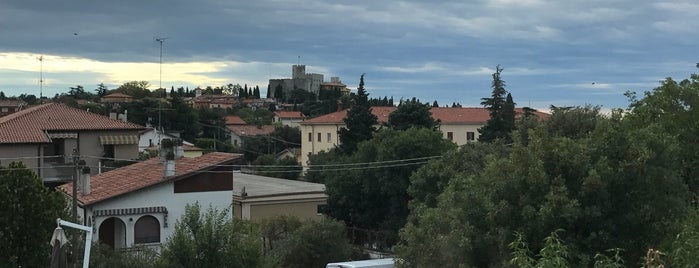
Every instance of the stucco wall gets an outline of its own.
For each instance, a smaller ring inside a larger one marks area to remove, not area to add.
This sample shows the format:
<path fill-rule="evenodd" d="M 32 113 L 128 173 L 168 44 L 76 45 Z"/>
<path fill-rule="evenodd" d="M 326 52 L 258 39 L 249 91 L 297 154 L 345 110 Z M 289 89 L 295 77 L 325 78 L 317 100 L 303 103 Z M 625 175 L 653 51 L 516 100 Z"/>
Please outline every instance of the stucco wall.
<path fill-rule="evenodd" d="M 345 125 L 330 124 L 325 125 L 301 125 L 302 142 L 301 155 L 301 162 L 303 166 L 307 166 L 308 154 L 315 154 L 319 152 L 329 150 L 335 147 L 339 143 L 338 130 Z M 327 137 L 327 133 L 331 133 L 331 139 L 328 143 Z M 318 143 L 318 133 L 321 133 L 321 141 Z M 311 134 L 311 142 L 308 137 L 309 133 Z"/>
<path fill-rule="evenodd" d="M 12 162 L 22 162 L 25 166 L 30 168 L 39 174 L 39 159 L 38 157 L 42 155 L 42 146 L 39 144 L 0 144 L 0 158 L 4 158 L 0 160 L 0 165 L 5 166 L 9 165 Z"/>
<path fill-rule="evenodd" d="M 151 207 L 165 206 L 168 212 L 166 220 L 163 213 L 147 214 L 157 218 L 161 226 L 161 243 L 164 243 L 172 235 L 176 221 L 180 219 L 184 213 L 187 204 L 193 204 L 198 202 L 204 213 L 210 206 L 220 211 L 225 209 L 229 209 L 232 201 L 232 191 L 197 192 L 195 193 L 174 193 L 174 185 L 172 182 L 155 186 L 108 200 L 87 207 L 87 216 L 90 220 L 93 212 L 97 210 Z M 134 214 L 132 215 L 126 215 L 116 216 L 126 224 L 126 244 L 128 248 L 134 245 L 134 225 L 137 219 L 146 214 Z M 96 217 L 92 224 L 96 233 L 93 236 L 93 241 L 97 241 L 99 237 L 99 227 L 101 223 L 109 217 Z M 167 221 L 167 227 L 164 226 Z"/>
<path fill-rule="evenodd" d="M 467 143 L 467 132 L 473 132 L 475 138 L 473 142 L 477 141 L 479 136 L 478 128 L 483 126 L 479 124 L 453 124 L 451 125 L 447 124 L 443 124 L 438 128 L 441 130 L 444 139 L 448 139 L 448 132 L 453 132 L 453 142 L 460 146 Z"/>
<path fill-rule="evenodd" d="M 286 215 L 298 217 L 300 219 L 315 219 L 321 216 L 317 214 L 317 205 L 326 205 L 326 201 L 308 201 L 292 203 L 261 204 L 249 204 L 249 219 L 254 221 L 256 220 L 267 219 L 282 215 Z M 245 207 L 248 204 L 244 204 Z"/>
<path fill-rule="evenodd" d="M 102 136 L 134 135 L 138 136 L 138 130 L 129 130 L 125 131 L 121 131 L 99 131 L 83 132 L 79 133 L 79 137 L 78 150 L 83 159 L 89 167 L 91 167 L 92 174 L 96 174 L 98 164 L 103 154 L 103 146 L 100 142 L 99 137 Z M 127 145 L 115 145 L 115 158 L 122 159 L 138 159 L 138 144 L 129 144 Z M 66 152 L 72 152 L 72 148 L 66 148 Z"/>

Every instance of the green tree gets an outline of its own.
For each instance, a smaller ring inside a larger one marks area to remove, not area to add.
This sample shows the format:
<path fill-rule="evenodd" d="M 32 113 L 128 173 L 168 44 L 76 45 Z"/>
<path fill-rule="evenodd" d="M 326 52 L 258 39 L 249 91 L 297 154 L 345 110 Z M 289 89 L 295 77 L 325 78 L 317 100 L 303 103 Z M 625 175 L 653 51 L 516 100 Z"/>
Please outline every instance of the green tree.
<path fill-rule="evenodd" d="M 511 99 L 511 95 L 509 102 L 505 99 L 508 93 L 505 89 L 505 82 L 501 78 L 502 69 L 499 64 L 496 68 L 496 72 L 492 75 L 493 79 L 492 86 L 492 93 L 490 98 L 482 98 L 481 104 L 489 110 L 490 117 L 484 126 L 478 129 L 480 134 L 479 141 L 486 142 L 490 142 L 497 139 L 508 139 L 511 131 L 514 129 L 514 103 Z"/>
<path fill-rule="evenodd" d="M 166 267 L 262 267 L 269 264 L 268 260 L 262 255 L 261 249 L 262 245 L 260 239 L 261 234 L 259 228 L 252 222 L 231 219 L 229 210 L 219 211 L 210 207 L 207 211 L 201 211 L 200 205 L 196 204 L 187 205 L 185 213 L 175 224 L 175 231 L 165 244 L 162 250 L 162 261 Z"/>
<path fill-rule="evenodd" d="M 101 83 L 96 86 L 98 86 L 95 90 L 95 92 L 98 98 L 100 98 L 106 95 L 108 91 L 107 85 L 106 87 L 104 84 L 105 83 Z"/>
<path fill-rule="evenodd" d="M 326 218 L 303 222 L 299 227 L 288 234 L 275 249 L 274 253 L 280 261 L 280 266 L 289 268 L 300 267 L 324 267 L 327 263 L 348 260 L 351 256 L 352 252 L 352 248 L 347 238 L 346 230 L 344 224 L 341 222 Z"/>
<path fill-rule="evenodd" d="M 651 91 L 645 92 L 642 99 L 637 99 L 635 94 L 631 93 L 627 94 L 631 102 L 628 109 L 629 119 L 633 125 L 640 127 L 651 124 L 657 124 L 668 133 L 674 134 L 675 139 L 683 145 L 678 153 L 681 165 L 680 170 L 683 178 L 693 194 L 692 202 L 699 203 L 699 141 L 699 114 L 699 75 L 693 74 L 690 78 L 678 82 L 668 78 Z"/>
<path fill-rule="evenodd" d="M 14 162 L 5 167 L 0 166 L 0 216 L 0 250 L 0 266 L 9 267 L 49 267 L 50 248 L 48 244 L 53 231 L 56 227 L 56 218 L 67 216 L 66 201 L 63 195 L 58 192 L 53 192 L 44 186 L 41 179 L 32 171 L 28 169 L 21 163 Z"/>
<path fill-rule="evenodd" d="M 350 154 L 356 151 L 358 143 L 371 139 L 375 128 L 374 126 L 378 123 L 377 118 L 371 111 L 371 107 L 368 102 L 368 94 L 364 88 L 364 75 L 362 73 L 356 95 L 353 96 L 351 108 L 347 111 L 347 115 L 344 119 L 345 127 L 342 127 L 339 132 L 340 147 L 341 151 L 347 154 Z"/>
<path fill-rule="evenodd" d="M 113 91 L 114 92 L 130 95 L 135 99 L 140 99 L 153 96 L 154 98 L 159 96 L 156 94 L 152 94 L 148 88 L 151 84 L 147 81 L 131 81 L 123 84 Z"/>
<path fill-rule="evenodd" d="M 423 104 L 414 98 L 412 100 L 403 102 L 399 105 L 395 111 L 389 114 L 388 119 L 388 126 L 398 130 L 405 130 L 411 127 L 421 127 L 431 129 L 435 129 L 438 124 L 432 117 L 429 104 Z"/>
<path fill-rule="evenodd" d="M 488 156 L 485 167 L 481 171 L 471 170 L 452 176 L 443 192 L 439 194 L 433 207 L 428 204 L 411 204 L 411 219 L 401 233 L 402 242 L 398 249 L 398 256 L 415 265 L 434 263 L 438 266 L 505 266 L 510 257 L 506 241 L 514 241 L 513 232 L 519 232 L 531 239 L 527 247 L 536 252 L 545 247 L 544 240 L 552 230 L 565 229 L 560 238 L 569 242 L 568 263 L 574 267 L 590 266 L 596 253 L 612 248 L 623 248 L 622 258 L 628 263 L 635 263 L 647 248 L 660 243 L 668 232 L 676 232 L 675 221 L 688 211 L 688 191 L 680 176 L 678 156 L 679 141 L 656 124 L 635 127 L 617 112 L 607 118 L 599 118 L 592 132 L 566 134 L 577 138 L 559 135 L 544 125 L 531 132 L 529 143 L 525 146 L 517 136 L 511 152 L 507 157 Z M 418 245 L 418 241 L 437 237 L 430 245 Z"/>
<path fill-rule="evenodd" d="M 255 174 L 266 176 L 286 179 L 293 180 L 298 180 L 300 174 L 302 170 L 302 168 L 294 158 L 289 158 L 275 159 L 274 155 L 270 154 L 259 155 L 253 162 L 253 165 L 255 170 Z"/>
<path fill-rule="evenodd" d="M 407 193 L 410 174 L 432 157 L 439 156 L 446 152 L 455 148 L 454 144 L 442 138 L 440 133 L 425 128 L 411 128 L 404 131 L 385 129 L 376 133 L 375 137 L 371 140 L 360 143 L 357 151 L 351 155 L 333 160 L 332 164 L 345 164 L 336 166 L 321 166 L 319 170 L 314 168 L 308 172 L 324 172 L 326 189 L 328 195 L 329 215 L 337 219 L 343 220 L 350 227 L 370 230 L 378 235 L 371 241 L 353 241 L 356 242 L 367 242 L 383 248 L 392 246 L 396 241 L 398 230 L 405 224 L 408 213 L 408 202 L 410 198 Z M 316 158 L 311 156 L 311 165 L 316 164 Z M 362 163 L 347 165 L 344 163 Z M 323 171 L 324 167 L 330 170 Z"/>

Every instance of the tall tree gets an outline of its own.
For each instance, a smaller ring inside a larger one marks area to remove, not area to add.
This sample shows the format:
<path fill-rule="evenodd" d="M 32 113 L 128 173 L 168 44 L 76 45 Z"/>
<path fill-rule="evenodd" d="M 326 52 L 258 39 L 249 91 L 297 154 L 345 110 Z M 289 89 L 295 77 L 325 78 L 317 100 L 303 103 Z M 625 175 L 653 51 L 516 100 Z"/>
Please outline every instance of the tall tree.
<path fill-rule="evenodd" d="M 33 172 L 20 163 L 11 163 L 6 167 L 0 167 L 0 216 L 0 250 L 0 266 L 7 267 L 49 267 L 48 245 L 52 232 L 56 226 L 56 218 L 66 217 L 66 201 L 63 195 L 58 192 L 51 191 L 43 185 L 42 180 Z"/>
<path fill-rule="evenodd" d="M 106 95 L 108 91 L 108 89 L 106 85 L 103 84 L 105 83 L 101 83 L 96 86 L 98 86 L 95 90 L 97 97 L 101 98 L 102 97 Z"/>
<path fill-rule="evenodd" d="M 349 154 L 355 151 L 359 142 L 371 139 L 378 120 L 376 116 L 372 114 L 368 99 L 368 94 L 364 88 L 364 75 L 362 73 L 356 95 L 352 97 L 352 107 L 347 111 L 347 115 L 344 120 L 345 127 L 341 128 L 339 132 L 340 148 L 342 152 Z"/>
<path fill-rule="evenodd" d="M 491 98 L 482 98 L 481 104 L 489 110 L 490 117 L 484 126 L 478 129 L 480 134 L 479 141 L 488 142 L 509 137 L 510 133 L 514 128 L 514 116 L 512 119 L 512 125 L 509 124 L 508 113 L 505 109 L 509 109 L 506 99 L 508 93 L 505 89 L 505 82 L 501 78 L 501 73 L 503 70 L 500 65 L 496 65 L 496 72 L 492 74 L 493 79 L 491 87 L 492 87 Z M 514 114 L 514 104 L 512 101 L 511 104 L 512 114 Z"/>

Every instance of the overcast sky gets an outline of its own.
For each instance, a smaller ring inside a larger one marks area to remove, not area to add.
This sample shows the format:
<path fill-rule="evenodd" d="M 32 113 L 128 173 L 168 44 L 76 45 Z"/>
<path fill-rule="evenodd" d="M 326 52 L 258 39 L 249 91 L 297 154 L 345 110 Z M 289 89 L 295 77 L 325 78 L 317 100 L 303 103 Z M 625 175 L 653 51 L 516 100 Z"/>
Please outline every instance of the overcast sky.
<path fill-rule="evenodd" d="M 39 94 L 39 69 L 43 69 L 45 97 L 68 91 L 70 86 L 81 85 L 92 92 L 100 82 L 113 89 L 128 81 L 147 80 L 156 89 L 159 83 L 159 45 L 155 37 L 168 37 L 163 44 L 162 86 L 167 88 L 185 86 L 190 88 L 231 84 L 259 85 L 264 95 L 269 79 L 291 77 L 291 64 L 305 64 L 307 72 L 323 73 L 326 81 L 336 75 L 351 88 L 356 88 L 360 74 L 365 73 L 366 88 L 371 97 L 418 98 L 424 102 L 437 101 L 442 106 L 456 102 L 466 106 L 479 106 L 480 98 L 489 96 L 493 72 L 499 63 L 504 69 L 502 77 L 519 106 L 544 107 L 593 104 L 607 108 L 626 107 L 625 90 L 641 92 L 654 89 L 666 76 L 681 80 L 696 72 L 699 58 L 699 1 L 519 0 L 395 1 L 258 0 L 254 1 L 210 0 L 189 1 L 167 0 L 73 1 L 1 0 L 0 5 L 0 88 L 6 95 Z M 43 65 L 37 58 L 43 55 Z"/>

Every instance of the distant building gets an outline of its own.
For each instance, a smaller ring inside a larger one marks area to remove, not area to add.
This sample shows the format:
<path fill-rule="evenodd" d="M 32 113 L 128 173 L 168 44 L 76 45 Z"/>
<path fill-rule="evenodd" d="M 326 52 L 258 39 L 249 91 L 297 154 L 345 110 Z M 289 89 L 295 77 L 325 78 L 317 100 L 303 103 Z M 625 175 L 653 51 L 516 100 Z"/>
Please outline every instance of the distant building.
<path fill-rule="evenodd" d="M 133 97 L 129 95 L 121 93 L 114 93 L 107 95 L 103 96 L 100 100 L 101 103 L 128 103 L 133 101 Z"/>
<path fill-rule="evenodd" d="M 327 206 L 327 197 L 324 184 L 312 183 L 308 182 L 275 178 L 241 173 L 234 173 L 233 178 L 233 217 L 240 219 L 256 221 L 257 220 L 268 219 L 283 215 L 298 217 L 303 220 L 312 219 L 316 219 L 322 216 L 324 208 Z"/>
<path fill-rule="evenodd" d="M 242 146 L 243 140 L 244 137 L 259 136 L 269 136 L 276 128 L 272 125 L 226 125 L 227 130 L 228 129 L 231 140 L 231 144 L 234 146 Z"/>
<path fill-rule="evenodd" d="M 301 112 L 297 111 L 275 111 L 273 121 L 274 119 L 274 123 L 279 123 L 279 124 L 291 127 L 299 127 L 299 123 L 305 119 L 305 117 Z"/>
<path fill-rule="evenodd" d="M 27 103 L 23 101 L 17 100 L 0 100 L 0 117 L 19 111 L 26 107 Z"/>
<path fill-rule="evenodd" d="M 329 82 L 325 82 L 321 83 L 320 90 L 334 91 L 335 90 L 341 91 L 343 95 L 349 95 L 350 91 L 351 90 L 346 87 L 346 85 L 341 82 L 339 77 L 331 77 L 331 81 Z"/>
<path fill-rule="evenodd" d="M 480 135 L 478 129 L 485 125 L 490 117 L 489 111 L 485 108 L 478 107 L 474 108 L 460 108 L 434 107 L 430 109 L 433 119 L 439 120 L 438 130 L 442 132 L 443 138 L 453 142 L 460 146 L 468 143 L 477 141 Z M 301 164 L 306 167 L 310 155 L 316 154 L 322 151 L 327 151 L 338 146 L 340 142 L 338 134 L 341 128 L 345 127 L 344 119 L 347 115 L 347 109 L 316 117 L 300 122 L 302 138 Z M 396 107 L 372 107 L 372 112 L 377 118 L 378 123 L 377 127 L 388 122 L 388 118 L 389 114 L 396 110 Z M 549 114 L 538 112 L 533 113 L 541 119 L 549 118 Z M 520 107 L 515 110 L 517 118 L 524 113 Z"/>
<path fill-rule="evenodd" d="M 301 89 L 318 94 L 319 91 L 324 78 L 323 74 L 309 73 L 305 73 L 305 65 L 292 65 L 292 78 L 276 79 L 270 79 L 268 87 L 270 97 L 274 98 L 278 98 L 280 97 L 275 95 L 277 88 L 281 88 L 284 95 L 289 96 L 290 92 L 295 89 Z"/>

